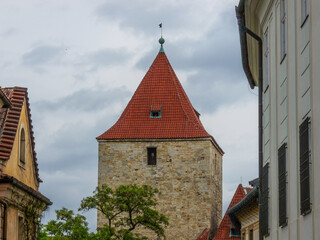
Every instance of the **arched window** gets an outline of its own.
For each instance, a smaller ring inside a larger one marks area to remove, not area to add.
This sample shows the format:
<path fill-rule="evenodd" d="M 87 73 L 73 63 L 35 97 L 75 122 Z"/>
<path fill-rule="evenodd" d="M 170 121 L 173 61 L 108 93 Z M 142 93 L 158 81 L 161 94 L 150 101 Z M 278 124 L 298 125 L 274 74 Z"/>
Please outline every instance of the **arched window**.
<path fill-rule="evenodd" d="M 20 150 L 19 148 L 20 152 L 20 164 L 21 162 L 24 166 L 25 162 L 25 144 L 26 146 L 25 141 L 26 143 L 25 136 L 25 132 L 24 128 L 22 128 L 20 134 Z"/>

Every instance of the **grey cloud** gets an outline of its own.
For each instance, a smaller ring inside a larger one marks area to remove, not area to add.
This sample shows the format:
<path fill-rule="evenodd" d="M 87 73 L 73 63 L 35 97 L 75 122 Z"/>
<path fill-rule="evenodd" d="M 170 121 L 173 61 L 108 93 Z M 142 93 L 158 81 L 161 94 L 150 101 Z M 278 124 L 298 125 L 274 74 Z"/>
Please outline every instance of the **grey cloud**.
<path fill-rule="evenodd" d="M 162 1 L 152 2 L 152 4 L 147 0 L 130 1 L 122 0 L 113 1 L 109 1 L 99 6 L 96 12 L 98 16 L 107 20 L 120 22 L 120 26 L 126 28 L 145 33 L 153 33 L 159 30 L 155 27 L 161 22 L 164 22 L 166 29 L 176 29 L 176 32 L 182 26 L 194 26 L 197 21 L 192 15 L 193 12 L 191 4 L 182 4 L 178 5 L 173 3 Z M 178 14 L 182 12 L 185 14 Z"/>
<path fill-rule="evenodd" d="M 45 64 L 51 61 L 56 59 L 63 54 L 63 48 L 59 47 L 49 46 L 40 46 L 33 49 L 29 52 L 24 54 L 22 58 L 22 62 L 24 65 L 33 66 L 37 66 Z"/>
<path fill-rule="evenodd" d="M 80 63 L 80 65 L 87 67 L 91 71 L 99 69 L 97 68 L 105 67 L 116 66 L 114 65 L 124 64 L 128 61 L 129 61 L 132 56 L 132 55 L 127 49 L 121 48 L 117 48 L 119 49 L 104 49 L 90 53 L 82 57 L 82 59 Z"/>
<path fill-rule="evenodd" d="M 254 91 L 250 91 L 244 78 L 245 77 L 240 77 L 236 74 L 228 73 L 227 75 L 223 74 L 202 72 L 202 73 L 197 74 L 190 76 L 184 84 L 185 90 L 191 101 L 193 105 L 201 114 L 208 113 L 214 113 L 217 109 L 230 104 L 237 101 L 248 99 L 252 100 L 256 100 L 257 98 Z M 252 94 L 248 94 L 249 91 Z"/>
<path fill-rule="evenodd" d="M 238 36 L 238 31 L 236 27 L 236 21 L 233 12 L 229 11 L 224 14 L 223 25 L 222 23 L 205 34 L 204 39 L 195 40 L 191 39 L 181 39 L 175 42 L 170 43 L 170 39 L 167 40 L 164 46 L 167 55 L 171 63 L 176 70 L 217 71 L 232 72 L 237 72 L 238 74 L 242 74 L 240 55 L 240 46 L 237 40 Z M 155 50 L 153 50 L 139 60 L 135 67 L 145 70 L 147 66 L 149 66 L 155 54 Z"/>
<path fill-rule="evenodd" d="M 59 109 L 67 109 L 73 111 L 86 111 L 91 113 L 100 110 L 108 105 L 109 105 L 127 98 L 131 95 L 130 91 L 124 87 L 120 87 L 110 90 L 94 90 L 90 89 L 82 90 L 75 92 L 70 95 L 56 101 L 47 101 L 35 102 L 33 106 L 35 109 L 35 111 L 56 111 Z"/>
<path fill-rule="evenodd" d="M 47 101 L 35 102 L 33 105 L 33 120 L 35 125 L 45 127 L 46 125 L 43 121 L 42 116 L 50 114 L 50 116 L 58 121 L 65 119 L 64 125 L 56 129 L 54 135 L 46 136 L 51 139 L 47 142 L 46 151 L 42 151 L 38 152 L 38 158 L 44 160 L 38 163 L 44 171 L 64 169 L 73 169 L 75 164 L 80 168 L 86 168 L 90 165 L 92 161 L 96 162 L 97 154 L 97 143 L 95 138 L 101 134 L 114 124 L 119 114 L 118 112 L 109 112 L 113 105 L 121 103 L 125 105 L 132 93 L 123 87 L 105 91 L 101 90 L 81 90 L 76 92 L 71 95 L 53 102 Z M 85 120 L 92 119 L 92 123 L 88 124 Z"/>

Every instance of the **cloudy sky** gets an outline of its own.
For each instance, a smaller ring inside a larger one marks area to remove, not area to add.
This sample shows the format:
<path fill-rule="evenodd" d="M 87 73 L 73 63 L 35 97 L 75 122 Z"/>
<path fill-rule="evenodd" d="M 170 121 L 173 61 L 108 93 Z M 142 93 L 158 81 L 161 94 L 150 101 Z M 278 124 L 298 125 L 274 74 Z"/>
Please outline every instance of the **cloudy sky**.
<path fill-rule="evenodd" d="M 241 66 L 238 32 L 234 9 L 239 0 L 156 0 L 92 0 L 29 0 L 25 1 L 11 0 L 0 1 L 0 83 L 1 87 L 12 86 L 28 87 L 36 142 L 36 148 L 41 177 L 43 181 L 39 190 L 54 202 L 43 221 L 47 221 L 55 217 L 54 210 L 64 206 L 71 209 L 77 209 L 82 198 L 91 194 L 97 183 L 97 164 L 98 146 L 95 138 L 115 123 L 159 51 L 158 41 L 160 34 L 158 23 L 163 22 L 163 35 L 166 41 L 164 47 L 167 55 L 193 105 L 201 114 L 201 119 L 208 132 L 213 135 L 225 152 L 223 166 L 223 201 L 225 210 L 237 186 L 241 181 L 245 185 L 258 175 L 257 158 L 257 91 L 250 90 Z M 95 212 L 87 214 L 92 231 L 96 227 Z"/>

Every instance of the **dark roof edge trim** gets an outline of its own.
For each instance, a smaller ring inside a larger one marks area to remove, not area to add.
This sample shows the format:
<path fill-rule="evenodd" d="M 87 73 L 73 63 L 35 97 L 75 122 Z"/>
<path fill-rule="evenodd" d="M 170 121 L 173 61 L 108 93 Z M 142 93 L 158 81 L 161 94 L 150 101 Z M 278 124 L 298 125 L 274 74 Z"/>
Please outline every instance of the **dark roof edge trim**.
<path fill-rule="evenodd" d="M 249 84 L 252 89 L 257 85 L 254 81 L 251 70 L 249 65 L 248 56 L 247 41 L 247 37 L 245 29 L 245 17 L 244 4 L 245 0 L 240 0 L 238 6 L 235 7 L 236 15 L 238 22 L 239 33 L 240 39 L 241 54 L 242 62 L 243 69 L 245 73 L 248 80 Z"/>
<path fill-rule="evenodd" d="M 4 106 L 8 108 L 11 108 L 12 106 L 11 102 L 6 95 L 2 90 L 1 86 L 0 88 L 0 97 L 3 101 L 4 102 Z"/>
<path fill-rule="evenodd" d="M 258 187 L 256 187 L 248 193 L 245 197 L 232 207 L 228 210 L 228 215 L 231 216 L 233 215 L 242 209 L 246 206 L 253 201 L 258 198 L 259 194 Z"/>
<path fill-rule="evenodd" d="M 43 202 L 48 206 L 48 205 L 52 205 L 52 202 L 46 197 L 39 192 L 38 192 L 15 178 L 11 176 L 2 176 L 2 178 L 0 178 L 0 183 L 9 183 L 28 193 L 32 196 Z"/>

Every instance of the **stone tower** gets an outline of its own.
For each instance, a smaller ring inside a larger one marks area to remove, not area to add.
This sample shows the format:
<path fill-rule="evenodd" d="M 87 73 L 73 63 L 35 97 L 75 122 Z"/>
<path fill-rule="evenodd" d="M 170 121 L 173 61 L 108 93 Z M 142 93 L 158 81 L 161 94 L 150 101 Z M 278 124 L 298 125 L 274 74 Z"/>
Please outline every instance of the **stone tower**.
<path fill-rule="evenodd" d="M 97 138 L 99 145 L 99 157 L 98 184 L 101 185 L 105 183 L 114 188 L 121 184 L 148 184 L 158 188 L 162 193 L 159 197 L 157 208 L 162 213 L 169 217 L 170 224 L 166 231 L 167 239 L 172 240 L 182 239 L 187 240 L 193 240 L 206 228 L 216 229 L 221 219 L 222 213 L 222 159 L 223 151 L 211 135 L 207 133 L 199 119 L 199 113 L 194 109 L 167 58 L 163 48 L 164 39 L 160 37 L 161 48 L 153 63 L 117 122 L 112 127 Z M 105 222 L 102 216 L 98 214 L 98 226 L 102 226 Z M 150 239 L 157 239 L 150 234 Z"/>

